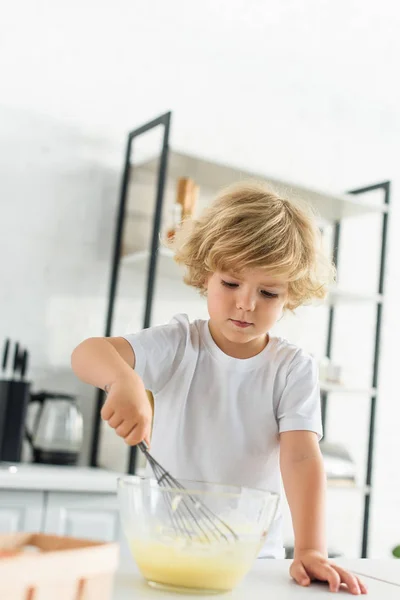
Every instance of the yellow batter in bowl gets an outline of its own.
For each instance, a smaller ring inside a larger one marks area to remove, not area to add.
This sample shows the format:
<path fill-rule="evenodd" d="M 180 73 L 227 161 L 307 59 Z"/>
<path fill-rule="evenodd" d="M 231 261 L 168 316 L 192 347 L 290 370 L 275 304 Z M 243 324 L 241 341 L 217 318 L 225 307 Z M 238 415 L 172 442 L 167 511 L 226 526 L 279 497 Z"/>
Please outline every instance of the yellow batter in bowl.
<path fill-rule="evenodd" d="M 259 538 L 254 541 L 239 541 L 229 544 L 223 542 L 207 544 L 199 542 L 188 545 L 179 540 L 168 542 L 153 540 L 135 539 L 130 541 L 130 545 L 133 556 L 142 574 L 150 584 L 175 589 L 188 588 L 211 592 L 221 592 L 233 589 L 249 571 L 258 553 L 260 546 Z"/>

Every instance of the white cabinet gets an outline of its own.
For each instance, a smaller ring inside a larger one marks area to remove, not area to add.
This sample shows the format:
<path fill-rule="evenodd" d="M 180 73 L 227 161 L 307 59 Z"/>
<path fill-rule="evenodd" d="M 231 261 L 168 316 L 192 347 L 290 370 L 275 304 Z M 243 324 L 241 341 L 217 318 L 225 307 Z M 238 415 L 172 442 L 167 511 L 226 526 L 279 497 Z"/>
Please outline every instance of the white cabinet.
<path fill-rule="evenodd" d="M 18 465 L 17 471 L 10 472 L 6 467 L 2 471 L 0 462 L 0 534 L 20 531 L 49 533 L 87 539 L 117 542 L 120 546 L 120 566 L 131 568 L 132 559 L 122 529 L 119 513 L 118 498 L 116 494 L 118 473 L 98 469 L 71 467 L 57 467 L 45 465 Z"/>
<path fill-rule="evenodd" d="M 0 490 L 0 533 L 10 533 L 19 531 L 30 532 L 37 532 L 42 530 L 44 509 L 44 493 L 37 491 L 26 491 Z"/>
<path fill-rule="evenodd" d="M 66 493 L 50 492 L 48 494 L 44 524 L 44 532 L 103 541 L 120 541 L 122 535 L 119 515 L 118 502 L 116 494 L 85 493 Z"/>

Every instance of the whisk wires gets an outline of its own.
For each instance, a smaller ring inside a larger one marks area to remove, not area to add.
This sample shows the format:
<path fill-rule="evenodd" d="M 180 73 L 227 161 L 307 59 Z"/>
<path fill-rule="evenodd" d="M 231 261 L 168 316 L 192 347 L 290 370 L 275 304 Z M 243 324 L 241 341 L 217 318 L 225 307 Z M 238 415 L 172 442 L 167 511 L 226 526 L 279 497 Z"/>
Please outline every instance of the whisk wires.
<path fill-rule="evenodd" d="M 227 524 L 208 508 L 205 504 L 195 497 L 176 479 L 169 474 L 154 458 L 149 452 L 146 443 L 142 442 L 137 445 L 147 458 L 159 486 L 165 488 L 165 493 L 168 493 L 169 498 L 165 497 L 169 514 L 174 531 L 179 536 L 192 540 L 194 539 L 206 543 L 211 543 L 214 541 L 234 542 L 238 540 L 238 536 L 228 524 Z"/>

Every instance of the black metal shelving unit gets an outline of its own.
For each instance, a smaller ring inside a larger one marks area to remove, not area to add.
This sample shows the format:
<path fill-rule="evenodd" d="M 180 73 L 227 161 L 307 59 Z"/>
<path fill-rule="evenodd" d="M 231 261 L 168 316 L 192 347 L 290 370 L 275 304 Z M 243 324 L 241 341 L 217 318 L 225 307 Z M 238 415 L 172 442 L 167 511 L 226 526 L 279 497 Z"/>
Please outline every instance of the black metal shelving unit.
<path fill-rule="evenodd" d="M 370 406 L 368 439 L 367 462 L 364 493 L 364 503 L 363 526 L 361 549 L 361 558 L 366 558 L 368 554 L 370 510 L 372 490 L 375 431 L 375 425 L 378 391 L 381 336 L 384 291 L 385 287 L 385 277 L 387 242 L 390 198 L 390 180 L 347 192 L 354 195 L 360 195 L 379 190 L 383 192 L 384 210 L 381 214 L 381 240 L 378 285 L 376 305 L 375 338 L 371 381 L 373 392 L 370 396 Z M 329 311 L 326 350 L 326 357 L 331 358 L 334 339 L 335 306 L 331 305 Z M 336 221 L 334 225 L 333 248 L 333 260 L 336 266 L 338 265 L 341 234 L 341 221 Z M 328 400 L 329 392 L 325 391 L 321 393 L 323 427 L 326 431 Z"/>
<path fill-rule="evenodd" d="M 153 226 L 150 247 L 150 255 L 147 276 L 145 310 L 143 322 L 143 329 L 150 326 L 157 266 L 159 241 L 159 233 L 162 216 L 164 193 L 168 159 L 170 129 L 172 113 L 168 112 L 132 131 L 128 135 L 118 209 L 114 242 L 111 274 L 109 288 L 107 314 L 104 336 L 108 337 L 111 335 L 122 247 L 123 231 L 129 182 L 134 170 L 132 161 L 134 141 L 144 134 L 160 126 L 164 128 L 164 132 L 157 177 L 156 201 L 153 219 Z M 101 420 L 100 413 L 105 397 L 103 390 L 98 389 L 96 395 L 96 405 L 93 426 L 93 433 L 91 445 L 91 455 L 90 462 L 91 466 L 96 466 L 100 440 L 100 430 Z M 136 447 L 132 447 L 130 451 L 129 466 L 128 473 L 134 473 L 136 458 Z"/>
<path fill-rule="evenodd" d="M 104 336 L 111 335 L 122 245 L 123 230 L 129 181 L 134 169 L 132 162 L 133 144 L 138 137 L 157 127 L 163 127 L 164 131 L 160 159 L 158 165 L 156 199 L 153 221 L 147 277 L 146 295 L 143 328 L 150 327 L 157 267 L 159 240 L 159 233 L 162 217 L 164 193 L 168 161 L 170 128 L 172 112 L 168 112 L 130 132 L 128 136 L 118 208 L 109 289 L 107 314 Z M 383 304 L 390 197 L 390 182 L 387 181 L 347 192 L 354 195 L 360 195 L 377 190 L 382 190 L 384 197 L 384 210 L 380 213 L 382 220 L 378 292 L 379 298 L 376 303 L 375 343 L 372 370 L 372 389 L 376 391 L 370 395 L 370 405 L 367 462 L 364 497 L 363 528 L 361 550 L 361 557 L 366 558 L 368 554 L 368 542 L 373 470 L 375 423 L 377 405 L 382 317 Z M 100 437 L 100 413 L 104 400 L 104 391 L 97 390 L 91 449 L 91 466 L 97 466 L 97 459 Z M 329 310 L 326 344 L 326 357 L 331 357 L 334 341 L 335 305 L 331 304 Z M 341 233 L 341 221 L 337 220 L 334 224 L 333 247 L 333 261 L 337 266 L 339 257 Z M 326 390 L 321 392 L 322 420 L 325 431 L 328 415 L 328 404 L 330 392 Z M 136 447 L 130 449 L 128 473 L 134 473 L 136 461 Z"/>

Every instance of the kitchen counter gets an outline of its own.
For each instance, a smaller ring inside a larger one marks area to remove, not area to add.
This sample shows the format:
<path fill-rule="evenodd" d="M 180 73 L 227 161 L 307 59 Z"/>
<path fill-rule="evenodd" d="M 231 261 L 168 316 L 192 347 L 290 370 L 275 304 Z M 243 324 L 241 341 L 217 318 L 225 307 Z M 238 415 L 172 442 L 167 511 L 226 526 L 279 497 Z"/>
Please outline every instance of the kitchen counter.
<path fill-rule="evenodd" d="M 117 479 L 121 474 L 112 471 L 96 468 L 69 466 L 62 466 L 16 463 L 8 463 L 0 462 L 0 489 L 7 490 L 14 490 L 18 489 L 31 490 L 60 491 L 58 492 L 85 492 L 108 493 L 115 493 L 117 489 Z"/>
<path fill-rule="evenodd" d="M 290 560 L 277 560 L 259 559 L 252 570 L 238 588 L 229 594 L 221 594 L 221 598 L 228 597 L 234 600 L 284 600 L 307 599 L 323 600 L 336 597 L 331 594 L 326 584 L 313 584 L 309 587 L 303 588 L 294 583 L 289 576 Z M 337 563 L 350 570 L 359 574 L 368 588 L 368 596 L 361 596 L 367 600 L 400 600 L 400 560 L 387 560 L 337 559 Z M 117 573 L 112 600 L 156 600 L 163 597 L 176 598 L 180 600 L 207 599 L 218 596 L 175 594 L 168 593 L 152 589 L 141 577 L 134 564 L 131 572 Z M 343 590 L 340 590 L 339 597 L 356 598 Z"/>

